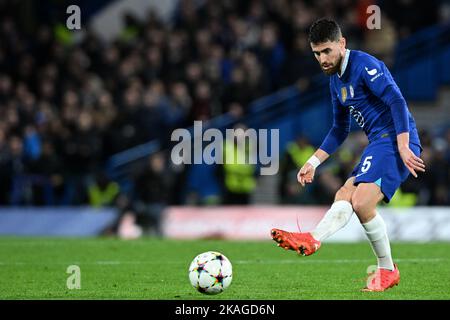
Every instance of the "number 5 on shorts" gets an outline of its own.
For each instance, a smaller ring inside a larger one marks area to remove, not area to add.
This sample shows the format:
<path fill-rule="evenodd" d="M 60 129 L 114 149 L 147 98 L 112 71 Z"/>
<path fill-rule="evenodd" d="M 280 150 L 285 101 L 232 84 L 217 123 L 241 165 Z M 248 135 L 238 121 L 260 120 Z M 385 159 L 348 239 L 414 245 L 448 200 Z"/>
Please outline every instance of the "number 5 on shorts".
<path fill-rule="evenodd" d="M 365 173 L 366 172 L 368 171 L 371 165 L 371 164 L 370 160 L 374 157 L 372 156 L 368 156 L 364 159 L 363 164 L 361 168 L 361 172 Z"/>

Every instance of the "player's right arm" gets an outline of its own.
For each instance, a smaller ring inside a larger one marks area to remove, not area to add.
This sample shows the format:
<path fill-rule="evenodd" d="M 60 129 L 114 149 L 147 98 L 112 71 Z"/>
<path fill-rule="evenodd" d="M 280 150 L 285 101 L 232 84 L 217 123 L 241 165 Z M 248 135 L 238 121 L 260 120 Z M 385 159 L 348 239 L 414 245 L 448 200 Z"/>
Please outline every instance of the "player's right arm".
<path fill-rule="evenodd" d="M 315 152 L 311 158 L 305 163 L 299 171 L 297 177 L 298 182 L 303 186 L 307 183 L 312 183 L 317 166 L 322 163 L 344 142 L 350 131 L 350 116 L 349 109 L 341 105 L 337 97 L 335 92 L 332 88 L 330 83 L 331 94 L 333 109 L 333 125 L 329 132 L 323 141 L 321 145 Z"/>
<path fill-rule="evenodd" d="M 301 168 L 298 173 L 297 178 L 299 183 L 304 187 L 306 183 L 310 183 L 313 181 L 316 167 L 314 164 L 309 161 L 308 160 Z M 317 149 L 313 155 L 313 157 L 316 157 L 320 162 L 317 163 L 322 163 L 329 157 L 328 153 L 319 148 L 320 149 Z"/>

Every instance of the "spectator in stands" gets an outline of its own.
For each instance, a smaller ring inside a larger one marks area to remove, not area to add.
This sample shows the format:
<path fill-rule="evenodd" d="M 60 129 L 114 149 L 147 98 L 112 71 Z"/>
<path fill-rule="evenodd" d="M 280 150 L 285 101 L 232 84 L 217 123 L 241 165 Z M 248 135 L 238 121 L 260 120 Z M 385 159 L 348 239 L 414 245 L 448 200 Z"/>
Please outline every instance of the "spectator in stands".
<path fill-rule="evenodd" d="M 190 115 L 191 123 L 193 123 L 193 121 L 200 120 L 204 121 L 210 119 L 212 112 L 212 106 L 214 102 L 212 99 L 211 88 L 209 83 L 205 81 L 200 81 L 196 83 L 195 88 L 194 96 Z"/>
<path fill-rule="evenodd" d="M 309 158 L 313 154 L 315 150 L 308 140 L 305 136 L 300 135 L 295 141 L 289 143 L 286 148 L 286 151 L 282 157 L 280 164 L 280 174 L 279 191 L 281 203 L 293 203 L 314 204 L 315 200 L 313 196 L 310 188 L 301 188 L 297 180 L 297 174 L 299 169 Z"/>
<path fill-rule="evenodd" d="M 385 62 L 388 66 L 392 66 L 394 62 L 393 60 L 394 56 L 394 49 L 398 42 L 398 36 L 393 23 L 392 20 L 382 13 L 381 16 L 382 25 L 382 29 L 367 30 L 365 33 L 365 44 L 363 50 L 370 52 L 379 59 Z"/>
<path fill-rule="evenodd" d="M 434 141 L 434 147 L 433 158 L 430 169 L 428 174 L 431 176 L 432 183 L 431 192 L 431 197 L 430 201 L 435 204 L 443 206 L 450 205 L 449 189 L 450 183 L 450 170 L 449 161 L 446 157 L 447 147 L 446 142 L 442 139 L 438 139 Z"/>
<path fill-rule="evenodd" d="M 243 107 L 250 103 L 252 98 L 250 89 L 245 79 L 245 72 L 243 68 L 238 64 L 231 72 L 231 79 L 229 85 L 225 87 L 224 93 L 222 99 L 222 104 L 226 106 L 234 102 L 240 103 Z"/>
<path fill-rule="evenodd" d="M 65 194 L 67 203 L 78 204 L 83 204 L 87 203 L 87 187 L 94 175 L 97 169 L 102 147 L 100 137 L 96 128 L 94 127 L 92 115 L 87 111 L 82 111 L 74 120 L 73 126 L 64 144 L 64 162 L 67 169 L 66 185 L 67 189 Z"/>
<path fill-rule="evenodd" d="M 43 141 L 42 150 L 38 158 L 30 162 L 28 170 L 29 174 L 36 177 L 40 183 L 35 183 L 32 188 L 33 198 L 33 204 L 40 205 L 62 205 L 62 196 L 64 191 L 64 187 L 63 164 L 59 155 L 56 153 L 52 142 L 47 140 L 48 141 Z"/>
<path fill-rule="evenodd" d="M 217 169 L 219 180 L 221 181 L 224 194 L 223 204 L 228 205 L 246 205 L 250 203 L 250 198 L 256 187 L 257 180 L 256 179 L 256 165 L 252 163 L 250 159 L 255 159 L 256 147 L 253 142 L 248 141 L 245 137 L 244 133 L 247 128 L 241 122 L 234 126 L 235 134 L 232 139 L 225 139 L 223 143 L 223 164 L 219 165 Z"/>
<path fill-rule="evenodd" d="M 312 76 L 318 72 L 317 68 L 318 68 L 317 64 L 311 56 L 311 50 L 308 42 L 306 33 L 298 33 L 293 39 L 292 49 L 289 53 L 284 63 L 283 67 L 281 83 L 283 85 L 288 85 L 297 82 L 301 91 L 304 91 L 308 86 Z"/>
<path fill-rule="evenodd" d="M 266 23 L 262 28 L 260 38 L 260 44 L 257 49 L 258 58 L 261 62 L 263 66 L 266 66 L 269 75 L 270 83 L 269 85 L 271 90 L 275 90 L 278 89 L 284 75 L 281 72 L 283 64 L 285 60 L 286 55 L 284 46 L 279 38 L 279 32 L 277 26 L 273 23 Z"/>
<path fill-rule="evenodd" d="M 12 177 L 9 166 L 9 149 L 5 132 L 5 125 L 0 119 L 0 205 L 5 205 L 9 204 L 10 195 L 11 187 Z"/>
<path fill-rule="evenodd" d="M 93 182 L 88 185 L 88 190 L 89 204 L 94 207 L 112 206 L 116 205 L 117 199 L 120 193 L 120 188 L 119 184 L 115 182 L 110 180 L 104 172 L 99 172 L 96 176 Z"/>
<path fill-rule="evenodd" d="M 10 196 L 9 203 L 15 205 L 26 204 L 30 204 L 31 200 L 29 197 L 30 193 L 22 192 L 22 190 L 29 190 L 29 185 L 25 179 L 24 181 L 24 175 L 26 172 L 26 163 L 23 148 L 23 141 L 21 137 L 17 135 L 10 135 L 8 143 L 8 147 L 4 164 L 4 170 L 9 173 L 9 176 L 6 180 L 6 185 L 11 185 L 12 188 Z"/>
<path fill-rule="evenodd" d="M 145 232 L 160 234 L 160 221 L 162 213 L 170 199 L 170 185 L 169 185 L 171 177 L 167 170 L 166 164 L 167 162 L 163 153 L 156 153 L 149 158 L 148 162 L 143 171 L 138 174 L 134 182 L 135 190 L 134 189 L 135 198 L 134 209 L 137 214 L 137 221 L 139 225 L 143 226 Z"/>

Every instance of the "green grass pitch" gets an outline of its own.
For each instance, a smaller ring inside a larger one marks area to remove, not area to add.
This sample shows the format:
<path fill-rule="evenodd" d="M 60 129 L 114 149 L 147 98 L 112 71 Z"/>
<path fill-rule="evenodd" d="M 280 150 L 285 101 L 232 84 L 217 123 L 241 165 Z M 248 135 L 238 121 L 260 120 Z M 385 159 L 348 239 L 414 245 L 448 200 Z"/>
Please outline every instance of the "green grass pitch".
<path fill-rule="evenodd" d="M 49 238 L 27 238 L 1 237 L 0 242 L 0 299 L 220 299 L 293 299 L 297 300 L 310 299 L 450 299 L 450 243 L 415 244 L 411 243 L 393 243 L 392 250 L 401 272 L 401 284 L 384 293 L 369 293 L 359 292 L 365 283 L 367 266 L 376 263 L 368 243 L 337 244 L 325 242 L 317 253 L 308 257 L 298 257 L 295 252 L 282 250 L 273 241 L 231 241 L 209 240 L 186 241 L 162 240 L 148 238 L 129 241 L 107 238 L 73 239 Z M 191 261 L 197 254 L 208 250 L 220 251 L 230 259 L 233 265 L 233 282 L 227 291 L 215 296 L 203 295 L 192 288 L 188 280 L 188 268 Z M 69 275 L 66 271 L 69 265 L 79 265 L 81 272 L 81 288 L 69 290 L 66 285 Z"/>

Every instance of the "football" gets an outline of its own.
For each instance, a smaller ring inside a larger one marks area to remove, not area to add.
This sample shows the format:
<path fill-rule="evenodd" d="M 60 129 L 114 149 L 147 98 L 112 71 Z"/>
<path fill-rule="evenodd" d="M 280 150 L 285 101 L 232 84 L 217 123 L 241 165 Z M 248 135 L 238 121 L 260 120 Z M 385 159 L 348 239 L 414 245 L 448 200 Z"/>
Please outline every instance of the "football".
<path fill-rule="evenodd" d="M 230 260 L 224 255 L 218 252 L 210 251 L 199 254 L 195 257 L 191 263 L 189 269 L 189 279 L 192 286 L 198 291 L 205 294 L 213 295 L 221 293 L 230 286 L 232 279 L 232 266 Z"/>

